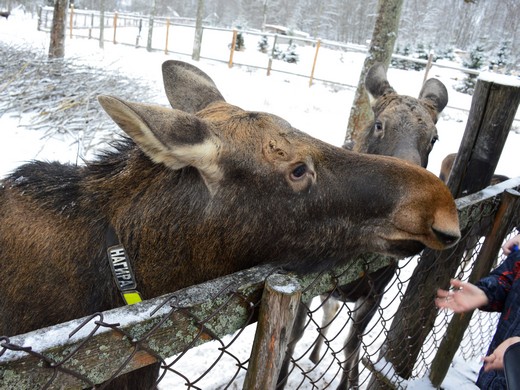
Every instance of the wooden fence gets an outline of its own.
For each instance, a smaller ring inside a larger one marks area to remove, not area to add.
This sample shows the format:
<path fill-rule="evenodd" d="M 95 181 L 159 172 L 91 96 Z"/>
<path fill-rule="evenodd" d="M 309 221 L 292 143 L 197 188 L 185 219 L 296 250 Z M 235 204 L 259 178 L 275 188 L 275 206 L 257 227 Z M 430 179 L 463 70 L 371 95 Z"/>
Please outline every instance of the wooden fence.
<path fill-rule="evenodd" d="M 316 81 L 356 88 L 359 74 L 350 75 L 346 74 L 335 80 L 325 66 L 316 67 L 318 63 L 325 64 L 330 60 L 320 53 L 320 48 L 331 48 L 339 53 L 346 52 L 368 53 L 367 46 L 338 42 L 322 39 L 316 39 L 266 32 L 220 28 L 211 26 L 209 21 L 203 22 L 203 32 L 200 37 L 204 42 L 204 31 L 212 31 L 226 37 L 226 46 L 214 47 L 210 44 L 202 46 L 202 43 L 185 45 L 186 39 L 176 40 L 177 36 L 190 37 L 192 43 L 195 38 L 195 19 L 174 17 L 172 18 L 112 12 L 104 12 L 103 26 L 100 25 L 100 12 L 92 10 L 77 10 L 70 7 L 67 22 L 68 38 L 77 37 L 97 39 L 103 36 L 104 40 L 117 44 L 145 47 L 150 51 L 161 51 L 228 63 L 230 67 L 236 65 L 265 70 L 267 75 L 273 72 L 291 74 L 309 79 L 309 85 Z M 301 48 L 305 48 L 313 51 L 313 61 L 297 67 L 275 60 L 273 55 L 276 48 L 287 49 L 290 43 L 295 43 Z M 267 39 L 266 44 L 270 49 L 258 55 L 253 62 L 235 56 L 235 44 L 237 33 L 249 38 L 249 44 L 259 44 L 261 37 Z M 468 74 L 478 75 L 480 71 L 438 63 L 427 60 L 394 54 L 393 59 L 424 65 L 426 77 L 431 67 L 451 69 Z M 38 29 L 47 31 L 51 29 L 53 7 L 40 7 L 38 15 Z M 198 47 L 199 52 L 194 55 L 194 47 Z M 104 29 L 106 33 L 100 34 L 100 28 Z"/>

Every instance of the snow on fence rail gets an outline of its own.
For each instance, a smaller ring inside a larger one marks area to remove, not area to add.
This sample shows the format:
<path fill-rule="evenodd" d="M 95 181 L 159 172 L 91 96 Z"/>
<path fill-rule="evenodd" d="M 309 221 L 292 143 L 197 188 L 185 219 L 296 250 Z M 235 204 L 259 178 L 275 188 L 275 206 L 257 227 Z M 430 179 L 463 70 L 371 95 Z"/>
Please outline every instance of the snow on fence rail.
<path fill-rule="evenodd" d="M 262 345 L 258 345 L 251 351 L 253 327 L 247 326 L 257 321 L 264 281 L 270 275 L 279 274 L 280 270 L 272 266 L 263 266 L 247 270 L 134 305 L 115 309 L 21 335 L 0 337 L 0 389 L 18 389 L 90 387 L 146 365 L 158 362 L 162 365 L 158 385 L 173 389 L 189 387 L 212 389 L 233 384 L 240 387 L 245 376 L 261 374 L 248 372 L 249 356 L 258 354 Z M 322 332 L 319 304 L 315 299 L 308 312 L 308 330 L 293 356 L 288 387 L 301 383 L 321 389 L 337 385 L 341 372 L 340 364 L 343 360 L 343 332 L 351 314 L 346 303 L 330 326 L 325 351 L 317 364 L 311 363 L 307 357 L 317 335 Z M 402 260 L 395 278 L 386 293 L 374 322 L 363 337 L 360 364 L 360 386 L 365 389 L 371 377 L 369 369 L 375 363 L 393 318 L 394 305 L 399 303 L 408 282 L 410 269 L 422 259 L 415 257 Z M 331 294 L 341 286 L 388 264 L 389 258 L 367 255 L 355 259 L 349 264 L 327 272 L 300 277 L 293 276 L 302 287 L 302 302 L 324 293 Z M 506 189 L 520 189 L 520 177 L 456 200 L 461 226 L 478 226 L 479 234 L 486 234 L 485 228 L 494 219 Z M 482 355 L 494 331 L 494 326 L 482 326 L 483 322 L 494 324 L 496 317 L 477 312 L 460 346 L 459 353 L 466 359 L 473 359 Z M 437 315 L 436 324 L 414 365 L 415 369 L 410 378 L 382 378 L 393 383 L 403 384 L 427 373 L 452 315 L 442 312 Z M 458 244 L 467 246 L 460 263 L 459 274 L 464 280 L 472 266 L 472 260 L 482 243 L 469 234 Z M 510 219 L 502 221 L 507 232 L 520 224 L 518 213 L 513 213 Z M 280 367 L 276 361 L 267 367 Z M 197 353 L 198 348 L 206 348 L 203 352 Z M 277 373 L 270 372 L 271 377 L 276 377 Z M 493 237 L 499 241 L 505 237 Z"/>

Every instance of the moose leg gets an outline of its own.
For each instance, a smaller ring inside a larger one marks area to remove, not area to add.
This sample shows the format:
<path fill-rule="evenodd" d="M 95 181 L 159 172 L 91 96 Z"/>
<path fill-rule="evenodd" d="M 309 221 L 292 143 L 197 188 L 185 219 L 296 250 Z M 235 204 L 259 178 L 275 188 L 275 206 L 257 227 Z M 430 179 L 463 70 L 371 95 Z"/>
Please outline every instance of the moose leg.
<path fill-rule="evenodd" d="M 341 381 L 337 388 L 338 390 L 357 389 L 359 380 L 359 351 L 361 344 L 363 335 L 366 328 L 373 317 L 382 299 L 371 294 L 369 296 L 360 298 L 355 305 L 352 316 L 352 325 L 346 338 L 344 350 L 345 361 L 343 365 L 343 372 Z"/>
<path fill-rule="evenodd" d="M 365 297 L 361 296 L 356 302 L 355 306 L 352 313 L 352 325 L 346 338 L 344 349 L 345 361 L 341 381 L 337 388 L 338 390 L 355 389 L 359 388 L 359 350 L 361 345 L 362 339 L 367 327 L 377 310 L 380 304 L 387 285 L 392 279 L 395 273 L 397 266 L 397 262 L 367 275 L 368 281 L 371 288 Z"/>
<path fill-rule="evenodd" d="M 287 346 L 286 352 L 284 358 L 280 371 L 278 378 L 276 390 L 283 390 L 286 384 L 290 373 L 289 368 L 291 361 L 292 356 L 296 345 L 303 335 L 305 330 L 305 324 L 307 316 L 308 308 L 308 303 L 300 302 L 294 321 L 293 327 L 291 332 L 290 341 Z"/>
<path fill-rule="evenodd" d="M 322 326 L 320 330 L 319 334 L 314 347 L 310 355 L 310 359 L 313 363 L 317 364 L 320 360 L 321 356 L 321 349 L 323 344 L 324 344 L 329 327 L 336 314 L 339 309 L 340 305 L 336 299 L 329 295 L 321 295 L 322 307 L 323 313 Z"/>
<path fill-rule="evenodd" d="M 149 365 L 120 376 L 116 378 L 105 386 L 101 386 L 102 389 L 107 390 L 142 390 L 155 389 L 159 373 L 160 366 L 159 362 L 154 364 Z"/>

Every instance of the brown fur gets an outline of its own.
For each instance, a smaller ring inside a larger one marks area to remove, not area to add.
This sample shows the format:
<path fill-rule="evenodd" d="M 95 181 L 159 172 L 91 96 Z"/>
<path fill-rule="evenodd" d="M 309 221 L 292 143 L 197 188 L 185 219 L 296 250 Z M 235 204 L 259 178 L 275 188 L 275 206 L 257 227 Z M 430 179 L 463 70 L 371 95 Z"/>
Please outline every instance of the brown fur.
<path fill-rule="evenodd" d="M 113 227 L 131 259 L 140 291 L 145 298 L 150 298 L 259 264 L 273 262 L 301 272 L 323 269 L 349 261 L 355 252 L 368 251 L 394 255 L 411 255 L 426 246 L 439 249 L 452 245 L 460 236 L 454 201 L 444 184 L 437 178 L 424 170 L 392 158 L 362 155 L 329 145 L 296 130 L 281 118 L 264 113 L 248 112 L 225 102 L 209 77 L 191 65 L 168 60 L 163 66 L 166 91 L 173 109 L 146 104 L 127 102 L 108 96 L 98 98 L 104 109 L 131 138 L 82 167 L 53 163 L 33 162 L 20 167 L 2 182 L 0 193 L 0 334 L 10 336 L 122 305 L 110 273 L 106 253 L 105 235 L 109 226 Z M 137 373 L 127 384 L 136 388 L 149 386 L 157 367 Z M 142 377 L 150 375 L 143 383 L 132 384 L 136 376 Z M 113 388 L 124 388 L 124 376 Z"/>
<path fill-rule="evenodd" d="M 443 182 L 447 183 L 454 164 L 455 160 L 457 156 L 457 152 L 446 155 L 446 156 L 441 163 L 441 167 L 439 177 Z M 500 183 L 509 179 L 510 178 L 504 175 L 494 174 L 491 179 L 489 185 L 495 185 Z"/>

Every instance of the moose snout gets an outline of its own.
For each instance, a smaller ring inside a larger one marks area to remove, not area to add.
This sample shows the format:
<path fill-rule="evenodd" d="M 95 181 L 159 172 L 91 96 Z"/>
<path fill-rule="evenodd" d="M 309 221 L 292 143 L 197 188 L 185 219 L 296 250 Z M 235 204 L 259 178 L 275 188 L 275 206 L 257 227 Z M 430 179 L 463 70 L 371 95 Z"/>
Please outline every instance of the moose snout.
<path fill-rule="evenodd" d="M 454 246 L 459 240 L 461 236 L 460 231 L 461 230 L 451 231 L 444 231 L 432 226 L 432 230 L 434 234 L 437 239 L 441 244 L 443 247 L 448 248 Z"/>

